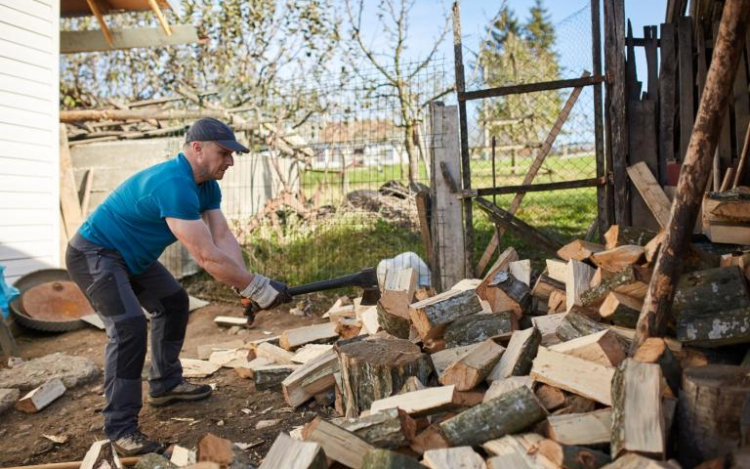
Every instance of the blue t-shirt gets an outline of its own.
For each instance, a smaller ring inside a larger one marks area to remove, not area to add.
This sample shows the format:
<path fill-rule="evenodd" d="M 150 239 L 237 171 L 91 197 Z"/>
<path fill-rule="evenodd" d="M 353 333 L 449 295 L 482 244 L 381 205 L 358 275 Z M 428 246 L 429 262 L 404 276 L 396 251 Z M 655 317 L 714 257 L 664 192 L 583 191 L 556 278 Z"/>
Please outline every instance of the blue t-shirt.
<path fill-rule="evenodd" d="M 166 223 L 165 217 L 187 220 L 199 220 L 203 211 L 220 208 L 221 193 L 218 183 L 212 180 L 196 185 L 190 164 L 181 152 L 176 158 L 150 167 L 132 176 L 115 189 L 81 226 L 79 233 L 89 241 L 120 253 L 132 274 L 142 273 L 157 260 L 167 246 L 177 240 Z"/>

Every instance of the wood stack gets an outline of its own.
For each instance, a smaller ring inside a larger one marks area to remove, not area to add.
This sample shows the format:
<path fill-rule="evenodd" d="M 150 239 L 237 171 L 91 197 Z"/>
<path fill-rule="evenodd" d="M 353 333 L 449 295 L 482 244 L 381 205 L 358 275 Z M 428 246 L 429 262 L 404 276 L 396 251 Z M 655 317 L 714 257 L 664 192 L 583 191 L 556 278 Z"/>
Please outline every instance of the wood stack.
<path fill-rule="evenodd" d="M 676 338 L 649 338 L 628 358 L 628 351 L 662 235 L 633 228 L 613 228 L 605 235 L 606 245 L 577 241 L 560 249 L 560 259 L 549 259 L 544 272 L 533 274 L 512 248 L 506 249 L 484 279 L 466 279 L 441 294 L 418 298 L 414 291 L 414 272 L 408 269 L 393 275 L 377 308 L 335 306 L 328 314 L 330 320 L 362 321 L 363 327 L 357 336 L 338 339 L 320 324 L 283 333 L 283 348 L 267 343 L 252 346 L 257 357 L 274 360 L 277 366 L 299 366 L 281 383 L 286 401 L 295 408 L 320 395 L 335 395 L 334 410 L 340 417 L 327 421 L 318 417 L 301 431 L 305 446 L 282 435 L 274 446 L 274 457 L 305 449 L 309 468 L 319 464 L 318 447 L 331 460 L 348 467 L 383 468 L 410 467 L 453 467 L 508 468 L 512 467 L 595 468 L 679 467 L 672 457 L 688 465 L 734 453 L 750 442 L 744 401 L 750 403 L 750 384 L 746 368 L 709 364 L 711 360 L 727 361 L 724 350 L 699 348 L 750 343 L 750 301 L 745 274 L 747 255 L 726 257 L 710 269 L 686 271 L 675 298 Z M 364 312 L 370 314 L 373 326 L 364 327 Z M 294 351 L 306 341 L 319 342 Z M 696 447 L 682 452 L 682 444 Z"/>

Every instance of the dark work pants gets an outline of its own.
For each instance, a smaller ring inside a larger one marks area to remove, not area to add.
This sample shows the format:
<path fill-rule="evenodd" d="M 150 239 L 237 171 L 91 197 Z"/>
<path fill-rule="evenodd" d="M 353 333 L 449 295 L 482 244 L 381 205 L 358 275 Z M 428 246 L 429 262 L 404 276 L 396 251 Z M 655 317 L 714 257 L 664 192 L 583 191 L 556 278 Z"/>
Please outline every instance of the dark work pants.
<path fill-rule="evenodd" d="M 71 277 L 86 295 L 103 321 L 109 338 L 105 351 L 105 393 L 107 404 L 103 412 L 105 420 L 105 433 L 108 439 L 116 439 L 127 435 L 138 429 L 138 415 L 142 405 L 141 377 L 147 349 L 147 322 L 142 307 L 151 313 L 151 364 L 148 379 L 151 394 L 158 395 L 169 391 L 182 381 L 182 371 L 179 356 L 184 340 L 189 311 L 187 293 L 162 264 L 156 262 L 142 274 L 132 275 L 118 252 L 104 248 L 76 235 L 70 242 L 66 254 L 67 268 Z"/>

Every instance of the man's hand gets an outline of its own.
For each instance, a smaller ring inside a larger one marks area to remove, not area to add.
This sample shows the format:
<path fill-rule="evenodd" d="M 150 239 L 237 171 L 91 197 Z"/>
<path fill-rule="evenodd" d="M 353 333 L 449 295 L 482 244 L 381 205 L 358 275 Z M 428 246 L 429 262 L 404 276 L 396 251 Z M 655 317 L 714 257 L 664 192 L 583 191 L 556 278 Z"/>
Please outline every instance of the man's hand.
<path fill-rule="evenodd" d="M 286 285 L 280 282 L 275 281 L 261 275 L 255 274 L 252 282 L 239 292 L 241 296 L 250 300 L 256 303 L 260 310 L 271 309 L 288 302 L 292 301 L 292 297 L 289 293 Z"/>

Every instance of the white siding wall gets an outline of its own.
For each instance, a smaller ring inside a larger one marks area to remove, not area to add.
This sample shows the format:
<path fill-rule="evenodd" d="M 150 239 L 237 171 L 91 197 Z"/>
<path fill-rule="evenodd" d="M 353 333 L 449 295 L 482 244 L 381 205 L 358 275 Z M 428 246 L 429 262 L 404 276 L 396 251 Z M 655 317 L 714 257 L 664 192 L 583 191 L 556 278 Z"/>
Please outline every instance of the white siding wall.
<path fill-rule="evenodd" d="M 0 265 L 5 266 L 5 278 L 10 284 L 21 275 L 40 268 L 58 266 L 60 257 L 59 234 L 59 82 L 59 0 L 0 0 Z"/>

